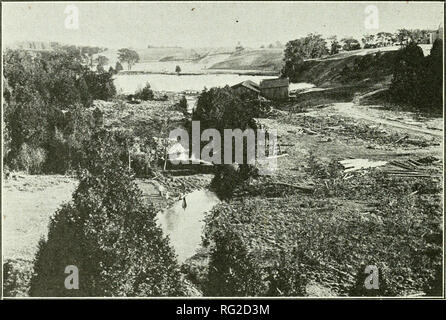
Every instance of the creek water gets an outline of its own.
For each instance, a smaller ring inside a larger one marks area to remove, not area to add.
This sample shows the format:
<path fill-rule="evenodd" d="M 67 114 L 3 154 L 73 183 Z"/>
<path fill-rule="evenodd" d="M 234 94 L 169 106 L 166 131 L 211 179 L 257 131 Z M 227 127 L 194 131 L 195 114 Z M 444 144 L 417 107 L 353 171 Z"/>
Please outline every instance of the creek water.
<path fill-rule="evenodd" d="M 183 209 L 183 200 L 179 200 L 171 207 L 157 214 L 158 223 L 163 231 L 164 235 L 169 236 L 171 245 L 174 249 L 179 263 L 183 263 L 188 258 L 194 255 L 201 244 L 201 237 L 203 230 L 205 213 L 211 210 L 214 206 L 220 202 L 217 196 L 213 192 L 203 189 L 192 192 L 186 195 L 186 202 L 187 206 Z"/>

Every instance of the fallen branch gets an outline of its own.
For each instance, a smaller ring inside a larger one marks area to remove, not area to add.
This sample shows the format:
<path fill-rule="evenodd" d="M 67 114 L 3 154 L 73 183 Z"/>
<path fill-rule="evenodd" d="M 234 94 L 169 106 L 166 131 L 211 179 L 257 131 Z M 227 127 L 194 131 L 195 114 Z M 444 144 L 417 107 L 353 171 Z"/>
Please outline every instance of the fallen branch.
<path fill-rule="evenodd" d="M 274 182 L 273 185 L 279 185 L 283 186 L 290 187 L 304 191 L 309 192 L 313 192 L 314 190 L 314 188 L 306 186 L 299 185 L 295 185 L 286 183 L 278 182 Z"/>

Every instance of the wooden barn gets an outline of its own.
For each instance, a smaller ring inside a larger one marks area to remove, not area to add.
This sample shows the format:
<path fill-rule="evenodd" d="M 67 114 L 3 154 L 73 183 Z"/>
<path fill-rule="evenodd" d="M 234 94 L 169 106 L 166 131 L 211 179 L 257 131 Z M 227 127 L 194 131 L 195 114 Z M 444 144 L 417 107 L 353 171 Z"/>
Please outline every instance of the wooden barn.
<path fill-rule="evenodd" d="M 262 96 L 268 99 L 273 100 L 285 100 L 289 98 L 289 78 L 278 78 L 276 79 L 266 79 L 261 81 L 260 86 L 260 92 Z"/>
<path fill-rule="evenodd" d="M 243 95 L 247 95 L 253 98 L 258 98 L 260 94 L 260 90 L 259 85 L 252 81 L 248 80 L 242 82 L 232 86 L 231 88 L 236 94 Z"/>

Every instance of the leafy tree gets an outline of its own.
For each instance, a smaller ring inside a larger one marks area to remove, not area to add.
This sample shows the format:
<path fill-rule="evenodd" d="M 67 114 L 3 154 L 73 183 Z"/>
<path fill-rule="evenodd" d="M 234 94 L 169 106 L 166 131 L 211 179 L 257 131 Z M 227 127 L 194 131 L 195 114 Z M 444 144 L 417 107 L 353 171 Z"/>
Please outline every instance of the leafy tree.
<path fill-rule="evenodd" d="M 406 46 L 399 50 L 395 63 L 392 82 L 390 88 L 392 95 L 392 99 L 397 102 L 414 107 L 419 110 L 437 113 L 441 113 L 443 102 L 443 66 L 442 53 L 443 47 L 442 40 L 438 39 L 433 45 L 429 56 L 424 57 L 422 49 L 416 43 L 412 42 Z"/>
<path fill-rule="evenodd" d="M 396 60 L 391 87 L 392 92 L 398 100 L 409 103 L 408 102 L 416 100 L 422 94 L 418 79 L 422 68 L 424 57 L 422 49 L 414 43 L 411 43 L 399 51 Z"/>
<path fill-rule="evenodd" d="M 396 36 L 400 43 L 400 45 L 404 45 L 410 43 L 408 42 L 413 42 L 417 44 L 425 44 L 429 43 L 430 32 L 429 30 L 413 29 L 410 30 L 406 29 L 401 29 L 397 31 Z"/>
<path fill-rule="evenodd" d="M 181 71 L 181 68 L 178 64 L 175 69 L 175 71 L 178 75 Z"/>
<path fill-rule="evenodd" d="M 31 150 L 44 149 L 46 154 L 46 160 L 43 168 L 46 172 L 58 168 L 56 172 L 64 173 L 63 168 L 69 168 L 70 159 L 62 157 L 69 155 L 59 151 L 57 146 L 61 147 L 67 143 L 68 129 L 72 120 L 68 120 L 67 115 L 72 110 L 81 106 L 85 109 L 90 107 L 93 99 L 102 99 L 106 100 L 112 97 L 116 92 L 111 74 L 107 73 L 98 74 L 90 70 L 83 63 L 79 47 L 57 48 L 55 51 L 29 53 L 21 50 L 5 50 L 3 63 L 4 87 L 4 114 L 5 130 L 8 146 L 5 161 L 13 170 L 24 166 L 17 157 L 24 142 Z"/>
<path fill-rule="evenodd" d="M 108 64 L 109 60 L 107 57 L 100 55 L 96 58 L 97 67 L 97 71 L 100 72 L 104 72 L 104 66 Z"/>
<path fill-rule="evenodd" d="M 296 56 L 298 56 L 303 59 L 318 58 L 328 54 L 326 42 L 321 35 L 317 34 L 310 33 L 305 37 L 290 41 L 286 44 L 285 53 L 285 60 L 292 59 Z"/>
<path fill-rule="evenodd" d="M 149 82 L 147 82 L 145 86 L 141 89 L 136 91 L 134 95 L 135 99 L 139 99 L 144 101 L 153 100 L 154 96 L 153 90 L 152 90 Z"/>
<path fill-rule="evenodd" d="M 321 57 L 329 53 L 326 42 L 321 35 L 317 34 L 311 34 L 311 33 L 305 37 L 290 41 L 286 45 L 284 53 L 284 66 L 282 70 L 282 75 L 290 78 L 291 81 L 295 81 L 296 77 L 300 70 L 302 63 L 304 59 L 317 58 Z"/>
<path fill-rule="evenodd" d="M 93 58 L 95 54 L 97 54 L 104 50 L 105 49 L 103 49 L 99 47 L 82 46 L 80 49 L 81 54 L 87 57 L 89 66 L 91 67 L 93 66 L 94 58 Z"/>
<path fill-rule="evenodd" d="M 97 74 L 96 72 L 86 71 L 83 76 L 86 82 L 88 88 L 88 92 L 89 92 L 93 99 L 108 100 L 112 99 L 116 94 L 116 88 L 114 85 L 112 77 L 114 75 L 106 72 Z"/>
<path fill-rule="evenodd" d="M 155 218 L 156 213 L 152 205 L 144 202 L 141 193 L 123 162 L 117 157 L 120 147 L 113 135 L 101 130 L 93 138 L 88 147 L 87 170 L 80 172 L 80 181 L 71 202 L 62 206 L 51 220 L 49 228 L 48 240 L 41 240 L 35 262 L 34 275 L 31 281 L 30 296 L 178 296 L 184 294 L 184 288 L 179 269 L 167 238 L 163 237 L 161 229 L 156 225 Z M 75 265 L 79 271 L 79 290 L 67 290 L 64 285 L 66 276 L 65 269 L 69 265 Z"/>
<path fill-rule="evenodd" d="M 442 112 L 444 87 L 443 84 L 443 72 L 444 68 L 443 61 L 443 41 L 440 39 L 436 39 L 434 42 L 430 52 L 430 55 L 425 58 L 425 65 L 426 71 L 425 76 L 423 80 L 424 92 L 426 99 L 429 103 L 428 105 L 430 109 L 436 112 L 440 113 Z"/>
<path fill-rule="evenodd" d="M 200 129 L 214 128 L 220 131 L 222 137 L 224 134 L 224 129 L 239 129 L 243 131 L 248 128 L 257 129 L 257 124 L 253 118 L 264 116 L 269 107 L 268 105 L 258 100 L 234 94 L 230 87 L 227 86 L 223 88 L 213 88 L 203 91 L 198 98 L 197 105 L 192 117 L 192 120 L 200 121 Z M 237 184 L 249 178 L 250 176 L 255 175 L 255 170 L 250 170 L 251 165 L 244 163 L 238 166 L 226 165 L 219 165 L 215 166 L 216 175 L 212 183 L 213 188 L 217 191 L 218 195 L 223 198 L 229 198 Z M 247 159 L 248 146 L 244 143 L 243 152 L 243 159 Z M 232 145 L 232 155 L 235 156 L 235 144 Z M 252 173 L 247 175 L 242 175 L 242 171 Z M 224 160 L 224 149 L 220 158 Z M 208 142 L 202 142 L 202 147 Z"/>
<path fill-rule="evenodd" d="M 201 122 L 201 127 L 205 129 L 208 128 L 215 128 L 219 130 L 229 128 L 245 130 L 247 128 L 257 128 L 253 118 L 258 117 L 265 111 L 267 106 L 256 100 L 250 100 L 234 94 L 230 87 L 227 86 L 223 88 L 213 88 L 203 91 L 198 98 L 197 105 L 193 115 L 193 120 L 197 120 Z"/>
<path fill-rule="evenodd" d="M 407 29 L 406 29 L 402 28 L 404 29 L 399 29 L 396 33 L 396 38 L 400 45 L 402 46 L 408 44 L 410 40 L 411 36 L 411 32 Z"/>
<path fill-rule="evenodd" d="M 140 58 L 137 52 L 133 50 L 127 48 L 123 48 L 118 50 L 118 58 L 120 62 L 125 63 L 123 62 L 127 63 L 128 67 L 128 70 L 131 70 L 132 66 L 139 61 Z"/>
<path fill-rule="evenodd" d="M 394 43 L 395 39 L 392 33 L 386 32 L 380 32 L 376 34 L 376 42 L 378 47 L 383 47 L 391 45 Z"/>
<path fill-rule="evenodd" d="M 340 41 L 344 44 L 342 46 L 343 50 L 348 51 L 356 50 L 361 49 L 360 42 L 359 44 L 358 40 L 351 38 L 344 38 Z"/>
<path fill-rule="evenodd" d="M 375 42 L 376 38 L 374 34 L 370 34 L 368 35 L 364 35 L 362 39 L 361 39 L 364 48 L 374 48 L 376 47 L 376 43 Z"/>
<path fill-rule="evenodd" d="M 333 36 L 328 39 L 331 41 L 330 50 L 330 55 L 333 55 L 338 53 L 341 46 L 338 41 L 336 36 Z"/>

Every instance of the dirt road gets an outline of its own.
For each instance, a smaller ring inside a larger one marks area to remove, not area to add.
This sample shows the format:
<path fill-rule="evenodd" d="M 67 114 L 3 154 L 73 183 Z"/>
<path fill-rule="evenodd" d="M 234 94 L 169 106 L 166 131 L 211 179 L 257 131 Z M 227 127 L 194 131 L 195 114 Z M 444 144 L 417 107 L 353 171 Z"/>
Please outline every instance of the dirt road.
<path fill-rule="evenodd" d="M 416 133 L 420 133 L 439 137 L 443 137 L 442 123 L 441 119 L 428 120 L 424 122 L 413 121 L 413 116 L 407 112 L 396 112 L 387 110 L 383 110 L 380 106 L 369 106 L 357 105 L 352 102 L 346 103 L 337 103 L 333 104 L 328 111 L 333 111 L 341 115 L 356 119 L 365 120 L 397 128 Z"/>

